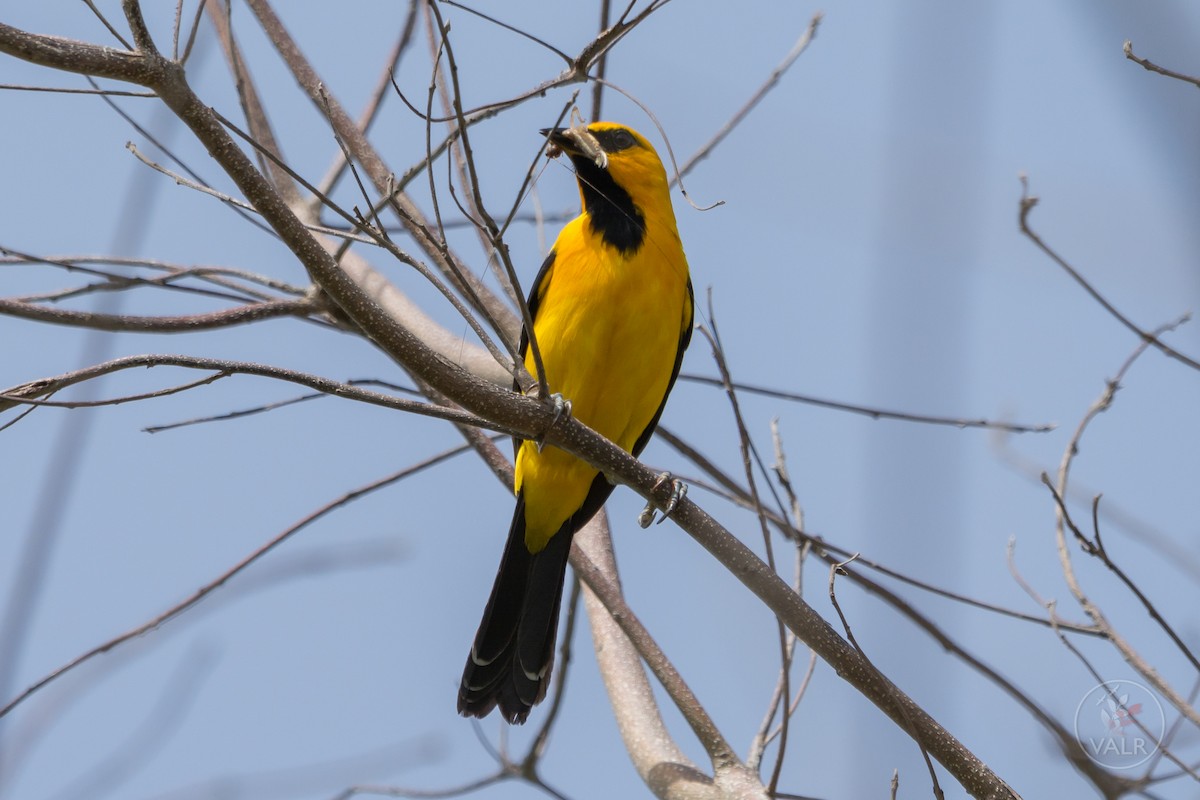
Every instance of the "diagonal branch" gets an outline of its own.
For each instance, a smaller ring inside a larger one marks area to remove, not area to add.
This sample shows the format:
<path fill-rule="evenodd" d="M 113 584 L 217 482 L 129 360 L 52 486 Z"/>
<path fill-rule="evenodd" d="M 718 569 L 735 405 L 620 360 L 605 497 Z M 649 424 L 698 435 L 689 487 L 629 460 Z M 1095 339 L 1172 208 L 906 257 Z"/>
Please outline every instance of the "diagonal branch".
<path fill-rule="evenodd" d="M 427 245 L 426 250 L 447 279 L 468 298 L 477 298 L 476 306 L 488 319 L 495 329 L 514 339 L 517 325 L 512 313 L 500 298 L 468 270 L 462 268 L 461 263 L 451 252 L 442 252 L 422 211 L 406 194 L 393 192 L 394 175 L 363 131 L 350 117 L 339 102 L 326 88 L 327 102 L 321 99 L 321 87 L 325 85 L 266 0 L 246 0 L 249 6 L 304 91 L 320 112 L 325 115 L 352 155 L 363 167 L 376 190 L 396 203 L 401 221 L 417 241 Z"/>
<path fill-rule="evenodd" d="M 1123 51 L 1127 59 L 1138 64 L 1148 71 L 1153 72 L 1188 83 L 1200 88 L 1200 77 L 1193 76 L 1167 69 L 1134 54 L 1131 41 L 1126 39 L 1123 46 Z"/>
<path fill-rule="evenodd" d="M 571 555 L 571 564 L 588 589 L 584 596 L 592 629 L 594 647 L 622 739 L 638 773 L 657 797 L 693 800 L 763 796 L 764 789 L 754 773 L 738 760 L 728 743 L 652 638 L 624 603 L 607 525 L 607 517 L 602 511 L 577 536 Z M 638 657 L 645 659 L 704 747 L 713 764 L 714 777 L 707 776 L 678 748 L 666 728 Z M 736 793 L 719 791 L 736 785 Z"/>
<path fill-rule="evenodd" d="M 217 33 L 217 37 L 224 51 L 227 63 L 234 77 L 238 97 L 252 135 L 268 151 L 278 156 L 282 153 L 251 74 L 246 68 L 244 57 L 234 37 L 231 22 L 218 0 L 203 0 L 202 5 Z M 293 204 L 299 202 L 300 194 L 288 174 L 277 167 L 276 162 L 260 158 L 260 168 L 270 175 L 279 193 Z"/>
<path fill-rule="evenodd" d="M 349 492 L 315 510 L 253 551 L 232 567 L 182 601 L 144 623 L 84 653 L 33 683 L 0 708 L 0 719 L 30 697 L 65 674 L 98 656 L 161 627 L 193 607 L 297 533 L 335 510 L 379 489 L 436 465 L 467 450 L 469 445 L 461 445 Z"/>
<path fill-rule="evenodd" d="M 1154 347 L 1164 354 L 1194 369 L 1200 370 L 1200 363 L 1186 355 L 1174 349 L 1160 340 L 1157 335 L 1138 326 L 1118 310 L 1105 298 L 1070 264 L 1050 247 L 1029 227 L 1028 217 L 1040 198 L 1028 194 L 1028 179 L 1022 174 L 1022 195 L 1020 203 L 1019 224 L 1022 233 L 1058 265 L 1073 279 L 1106 311 L 1125 327 L 1136 335 L 1144 342 Z"/>

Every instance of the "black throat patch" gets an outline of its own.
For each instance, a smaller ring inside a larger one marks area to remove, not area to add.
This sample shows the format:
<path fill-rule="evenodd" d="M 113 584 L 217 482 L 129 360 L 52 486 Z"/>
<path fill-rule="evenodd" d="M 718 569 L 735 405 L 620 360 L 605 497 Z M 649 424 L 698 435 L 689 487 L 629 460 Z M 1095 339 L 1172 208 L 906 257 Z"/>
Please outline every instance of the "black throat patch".
<path fill-rule="evenodd" d="M 645 236 L 645 224 L 643 215 L 633 201 L 629 193 L 616 183 L 607 170 L 600 168 L 591 160 L 584 157 L 572 157 L 581 189 L 585 208 L 590 218 L 590 228 L 607 244 L 615 248 L 627 257 L 635 253 L 642 247 Z"/>

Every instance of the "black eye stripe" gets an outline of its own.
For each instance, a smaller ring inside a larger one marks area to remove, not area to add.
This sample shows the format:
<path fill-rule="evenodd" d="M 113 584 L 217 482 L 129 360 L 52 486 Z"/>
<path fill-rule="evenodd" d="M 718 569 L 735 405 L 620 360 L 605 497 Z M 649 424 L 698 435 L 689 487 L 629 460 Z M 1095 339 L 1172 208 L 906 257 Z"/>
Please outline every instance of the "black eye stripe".
<path fill-rule="evenodd" d="M 601 131 L 590 131 L 606 153 L 616 153 L 637 146 L 637 142 L 630 132 L 621 128 L 603 130 Z"/>

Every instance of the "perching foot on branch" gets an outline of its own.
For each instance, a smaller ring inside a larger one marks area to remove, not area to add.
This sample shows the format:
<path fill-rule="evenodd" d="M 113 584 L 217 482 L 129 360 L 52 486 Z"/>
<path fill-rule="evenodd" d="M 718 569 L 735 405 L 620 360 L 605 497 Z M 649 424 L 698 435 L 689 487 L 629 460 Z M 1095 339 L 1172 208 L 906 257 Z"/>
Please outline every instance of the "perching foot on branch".
<path fill-rule="evenodd" d="M 657 476 L 654 487 L 656 491 L 669 481 L 671 485 L 671 495 L 664 507 L 662 516 L 658 520 L 659 525 L 667 519 L 687 494 L 688 487 L 682 480 L 674 479 L 670 472 L 662 472 Z M 639 513 L 638 522 L 642 528 L 647 528 L 654 520 L 656 510 L 652 501 L 648 501 L 644 509 Z"/>
<path fill-rule="evenodd" d="M 572 406 L 571 401 L 564 398 L 562 394 L 557 392 L 550 395 L 550 399 L 554 408 L 554 417 L 550 424 L 542 434 L 536 441 L 537 449 L 539 453 L 543 450 L 546 438 L 556 425 L 564 418 L 570 418 Z"/>

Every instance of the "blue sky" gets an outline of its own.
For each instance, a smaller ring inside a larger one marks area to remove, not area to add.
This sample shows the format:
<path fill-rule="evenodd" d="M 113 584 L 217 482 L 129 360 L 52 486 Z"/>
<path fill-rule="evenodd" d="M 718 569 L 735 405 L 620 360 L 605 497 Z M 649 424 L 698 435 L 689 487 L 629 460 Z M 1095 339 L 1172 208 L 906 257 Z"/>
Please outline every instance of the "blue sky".
<path fill-rule="evenodd" d="M 1055 432 L 998 439 L 985 431 L 880 420 L 749 395 L 741 403 L 754 442 L 769 453 L 769 420 L 778 417 L 809 530 L 918 579 L 1003 606 L 1038 613 L 1005 566 L 1010 539 L 1021 574 L 1068 619 L 1083 619 L 1063 583 L 1053 542 L 1054 504 L 1035 472 L 1055 469 L 1076 425 L 1138 341 L 1017 230 L 1021 172 L 1041 199 L 1032 226 L 1128 317 L 1150 329 L 1195 310 L 1200 296 L 1196 88 L 1145 71 L 1122 56 L 1122 42 L 1161 64 L 1196 75 L 1200 9 L 1186 2 L 826 3 L 818 38 L 749 119 L 686 180 L 700 213 L 676 194 L 676 210 L 699 299 L 709 292 L 735 379 L 826 398 L 917 413 L 1057 424 Z M 475 458 L 463 456 L 353 504 L 310 527 L 198 608 L 45 690 L 0 723 L 5 759 L 0 798 L 328 797 L 354 782 L 445 788 L 493 769 L 470 724 L 453 713 L 456 683 L 508 529 L 512 497 Z M 241 376 L 174 397 L 85 411 L 41 409 L 0 435 L 6 468 L 0 496 L 0 609 L 27 624 L 4 699 L 79 654 L 167 609 L 323 502 L 461 442 L 446 424 L 325 398 L 242 419 L 148 434 L 142 428 L 292 398 L 295 389 Z M 111 254 L 237 267 L 300 283 L 304 273 L 282 246 L 213 200 L 151 172 L 125 150 L 126 140 L 159 155 L 118 116 L 93 97 L 4 91 L 0 247 L 40 254 Z M 1200 380 L 1195 371 L 1150 351 L 1130 371 L 1114 405 L 1089 428 L 1072 471 L 1077 488 L 1137 521 L 1104 528 L 1107 546 L 1191 643 L 1196 636 Z M 627 599 L 741 753 L 758 726 L 778 668 L 774 622 L 748 593 L 677 527 L 636 528 L 637 497 L 618 489 L 609 505 Z M 681 160 L 699 148 L 762 82 L 799 36 L 818 6 L 756 2 L 743 12 L 680 1 L 655 14 L 616 49 L 607 75 L 655 111 Z M 1024 711 L 889 608 L 846 583 L 838 594 L 862 647 L 880 667 L 1025 796 L 1088 796 L 1088 788 Z M 266 362 L 339 378 L 403 379 L 383 355 L 358 339 L 287 319 L 207 334 L 101 336 L 0 317 L 0 387 L 70 370 L 97 356 L 174 352 Z M 928 790 L 922 758 L 912 741 L 822 664 L 798 713 L 781 789 L 820 798 L 879 796 L 897 768 L 905 796 Z M 898 586 L 900 593 L 1069 726 L 1095 678 L 1046 630 Z M 584 631 L 578 632 L 564 709 L 541 774 L 568 797 L 621 796 L 643 792 L 622 748 Z M 285 3 L 279 13 L 351 114 L 365 103 L 403 20 L 403 3 Z M 511 97 L 562 69 L 553 53 L 447 6 L 467 105 Z M 325 174 L 337 145 L 242 6 L 234 4 L 234 24 L 292 166 L 311 179 Z M 505 209 L 570 90 L 562 89 L 480 125 L 473 137 L 486 201 Z M 735 426 L 719 390 L 681 381 L 662 421 L 734 475 L 740 472 Z M 1127 592 L 1075 550 L 1080 577 L 1119 629 L 1183 692 L 1197 678 Z M 592 8 L 487 9 L 573 54 L 595 33 Z M 54 1 L 6 9 L 4 23 L 117 46 L 84 7 Z M 371 133 L 397 171 L 421 157 L 424 128 L 392 97 Z M 240 112 L 208 25 L 188 77 L 204 100 L 234 119 Z M 230 188 L 185 131 L 145 100 L 119 102 L 218 187 Z M 361 252 L 452 329 L 468 330 L 416 275 L 372 249 Z M 52 269 L 0 265 L 3 296 L 51 290 L 79 279 Z M 546 212 L 570 212 L 577 201 L 572 175 L 555 161 L 539 172 L 537 196 Z M 92 389 L 100 398 L 151 390 L 194 377 L 158 368 L 109 378 Z M 216 309 L 209 301 L 145 290 L 116 302 L 128 314 Z M 44 575 L 20 609 L 12 599 L 31 537 L 49 545 Z M 1 57 L 0 83 L 80 87 L 84 82 Z M 523 224 L 506 237 L 526 283 L 542 260 L 537 230 Z M 690 495 L 758 549 L 757 522 L 699 489 Z M 407 94 L 423 98 L 430 66 L 420 37 L 396 73 Z M 1107 645 L 1079 642 L 1107 680 L 1135 677 Z M 662 139 L 637 107 L 609 93 L 604 115 Z M 805 597 L 831 620 L 824 567 L 805 571 Z M 688 476 L 696 471 L 658 441 L 642 458 Z M 708 347 L 696 337 L 684 373 L 715 375 Z M 1200 327 L 1193 321 L 1168 337 L 1173 347 L 1200 355 Z M 169 3 L 147 11 L 160 41 L 170 38 Z M 478 242 L 464 231 L 453 242 L 483 272 Z M 511 781 L 480 796 L 529 797 L 536 790 Z M 1158 786 L 1157 797 L 1195 796 L 1187 779 Z M 686 751 L 704 763 L 680 719 L 667 715 Z M 1174 557 L 1144 543 L 1147 530 L 1174 544 Z M 1196 730 L 1182 734 L 1179 754 L 1196 760 Z M 508 739 L 519 754 L 534 731 L 519 728 Z M 501 723 L 490 719 L 481 733 L 495 742 Z M 362 204 L 348 181 L 337 199 Z"/>

